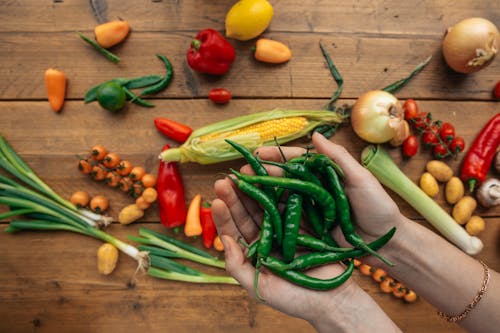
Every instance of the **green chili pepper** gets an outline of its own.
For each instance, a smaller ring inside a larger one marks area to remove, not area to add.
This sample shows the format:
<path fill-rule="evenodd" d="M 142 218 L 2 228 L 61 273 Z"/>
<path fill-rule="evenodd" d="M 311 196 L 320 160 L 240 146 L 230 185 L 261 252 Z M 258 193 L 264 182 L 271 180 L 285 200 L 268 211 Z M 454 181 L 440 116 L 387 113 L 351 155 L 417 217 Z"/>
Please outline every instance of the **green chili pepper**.
<path fill-rule="evenodd" d="M 312 250 L 323 252 L 327 251 L 332 252 L 344 252 L 351 251 L 353 248 L 347 248 L 335 246 L 332 246 L 324 241 L 317 238 L 313 236 L 306 234 L 299 234 L 297 237 L 297 245 L 300 246 L 305 247 Z"/>
<path fill-rule="evenodd" d="M 364 249 L 355 249 L 343 252 L 315 252 L 302 255 L 297 257 L 285 267 L 282 268 L 285 269 L 302 270 L 321 265 L 342 261 L 346 259 L 362 257 L 368 254 Z M 369 244 L 367 246 L 374 251 L 378 250 L 388 243 L 393 236 L 396 230 L 395 226 L 388 232 L 376 240 Z"/>
<path fill-rule="evenodd" d="M 300 193 L 312 197 L 315 202 L 320 206 L 323 213 L 324 224 L 329 225 L 334 223 L 336 216 L 336 205 L 334 200 L 330 193 L 322 187 L 311 182 L 291 178 L 268 176 L 262 176 L 246 175 L 231 169 L 231 172 L 236 175 L 240 179 L 250 183 L 255 183 L 263 185 L 283 187 Z"/>
<path fill-rule="evenodd" d="M 299 230 L 301 216 L 302 210 L 302 195 L 295 193 L 293 193 L 288 196 L 287 202 L 284 221 L 284 232 L 282 248 L 282 254 L 284 262 L 291 262 L 295 256 L 297 241 L 297 237 Z"/>
<path fill-rule="evenodd" d="M 303 273 L 292 270 L 282 269 L 286 264 L 278 259 L 270 256 L 262 261 L 262 264 L 272 272 L 281 277 L 284 278 L 293 283 L 309 289 L 318 290 L 331 290 L 341 285 L 349 279 L 354 269 L 354 265 L 353 260 L 349 261 L 348 265 L 344 272 L 334 278 L 328 279 L 320 279 L 309 276 Z"/>
<path fill-rule="evenodd" d="M 91 45 L 102 54 L 109 60 L 117 64 L 120 60 L 120 58 L 111 52 L 101 46 L 95 41 L 87 37 L 81 33 L 78 33 L 81 38 L 86 42 Z"/>
<path fill-rule="evenodd" d="M 265 210 L 269 215 L 270 220 L 271 220 L 278 245 L 282 246 L 283 235 L 283 231 L 281 217 L 280 213 L 273 200 L 261 189 L 242 179 L 230 177 L 230 178 L 237 186 L 242 192 L 246 194 L 251 198 L 262 204 Z M 261 176 L 255 176 L 258 177 L 263 177 Z M 268 176 L 264 176 L 267 178 Z"/>
<path fill-rule="evenodd" d="M 277 166 L 281 168 L 292 178 L 296 178 L 314 183 L 317 185 L 322 186 L 321 182 L 304 164 L 298 163 L 282 163 L 271 161 L 259 160 L 261 163 L 266 164 Z"/>
<path fill-rule="evenodd" d="M 303 199 L 303 210 L 307 219 L 307 220 L 318 237 L 321 237 L 323 233 L 323 220 L 321 216 L 321 214 L 318 210 L 316 206 L 315 208 L 314 202 L 311 198 L 307 197 Z"/>
<path fill-rule="evenodd" d="M 334 110 L 335 108 L 333 105 L 334 103 L 340 95 L 343 89 L 343 79 L 340 73 L 334 64 L 333 60 L 331 58 L 326 51 L 326 50 L 320 42 L 320 48 L 323 55 L 326 61 L 331 73 L 335 80 L 338 86 L 337 90 L 335 91 L 327 105 L 326 104 L 324 108 L 330 110 Z"/>
<path fill-rule="evenodd" d="M 156 93 L 163 90 L 164 89 L 169 85 L 172 79 L 173 75 L 173 68 L 170 62 L 164 55 L 158 54 L 157 53 L 157 57 L 164 63 L 166 69 L 166 73 L 163 79 L 155 84 L 145 89 L 141 92 L 139 96 L 147 95 Z"/>
<path fill-rule="evenodd" d="M 161 81 L 162 80 L 162 76 L 158 75 L 145 75 L 147 76 L 143 76 L 129 79 L 128 80 L 124 85 L 126 88 L 131 89 L 136 89 L 146 87 L 157 83 Z"/>
<path fill-rule="evenodd" d="M 148 107 L 154 107 L 155 105 L 146 101 L 147 100 L 142 99 L 136 95 L 126 87 L 122 87 L 125 92 L 125 93 L 131 100 L 131 102 L 133 102 L 141 106 Z"/>
<path fill-rule="evenodd" d="M 332 166 L 325 166 L 323 169 L 326 186 L 332 194 L 335 199 L 339 212 L 338 216 L 339 220 L 339 224 L 343 234 L 347 242 L 354 246 L 364 250 L 380 259 L 381 261 L 390 266 L 394 266 L 395 265 L 371 249 L 355 231 L 354 227 L 351 221 L 350 208 L 350 204 L 341 184 L 338 176 Z"/>
<path fill-rule="evenodd" d="M 273 225 L 270 214 L 265 214 L 262 221 L 259 241 L 257 247 L 257 260 L 255 265 L 254 286 L 254 292 L 257 298 L 262 301 L 263 300 L 258 291 L 258 277 L 260 272 L 260 268 L 262 260 L 268 257 L 272 249 L 273 237 Z"/>

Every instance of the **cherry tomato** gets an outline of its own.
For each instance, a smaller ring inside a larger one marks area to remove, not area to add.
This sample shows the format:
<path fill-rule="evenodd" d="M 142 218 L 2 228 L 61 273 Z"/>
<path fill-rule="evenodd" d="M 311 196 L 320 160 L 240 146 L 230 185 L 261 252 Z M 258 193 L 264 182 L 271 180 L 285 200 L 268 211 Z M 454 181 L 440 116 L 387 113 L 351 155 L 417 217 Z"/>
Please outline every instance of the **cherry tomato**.
<path fill-rule="evenodd" d="M 439 132 L 440 137 L 446 142 L 451 142 L 455 136 L 455 131 L 454 126 L 450 123 L 446 122 L 441 125 L 441 128 Z"/>
<path fill-rule="evenodd" d="M 442 144 L 436 144 L 433 149 L 433 153 L 434 157 L 439 158 L 443 158 L 449 155 L 449 152 L 447 148 Z"/>
<path fill-rule="evenodd" d="M 106 174 L 106 177 L 105 182 L 108 186 L 113 187 L 117 187 L 122 177 L 116 172 L 115 171 L 111 171 Z"/>
<path fill-rule="evenodd" d="M 92 168 L 92 166 L 87 159 L 80 159 L 78 164 L 78 168 L 80 172 L 84 174 L 88 174 L 91 172 Z"/>
<path fill-rule="evenodd" d="M 148 173 L 145 173 L 141 179 L 142 185 L 146 188 L 150 188 L 155 186 L 156 184 L 156 176 L 152 174 Z"/>
<path fill-rule="evenodd" d="M 103 162 L 104 166 L 108 168 L 114 168 L 118 166 L 121 160 L 118 154 L 111 152 L 110 152 L 104 157 Z"/>
<path fill-rule="evenodd" d="M 465 143 L 464 138 L 456 136 L 458 137 L 454 137 L 449 146 L 449 148 L 452 152 L 457 153 L 464 151 L 465 147 Z"/>
<path fill-rule="evenodd" d="M 496 99 L 500 99 L 500 81 L 498 81 L 494 88 L 493 93 L 493 94 Z"/>
<path fill-rule="evenodd" d="M 78 191 L 73 193 L 70 199 L 70 202 L 76 206 L 77 208 L 81 208 L 85 207 L 89 204 L 90 198 L 89 194 L 87 192 L 83 191 Z"/>
<path fill-rule="evenodd" d="M 93 166 L 90 174 L 93 179 L 97 181 L 101 181 L 105 180 L 107 173 L 107 169 L 102 164 L 98 164 L 98 165 Z"/>
<path fill-rule="evenodd" d="M 406 157 L 410 157 L 415 156 L 418 150 L 418 141 L 416 136 L 414 135 L 410 135 L 403 143 L 402 147 L 403 151 L 403 155 Z"/>
<path fill-rule="evenodd" d="M 427 132 L 424 132 L 422 137 L 422 141 L 425 146 L 432 146 L 438 143 L 440 141 L 435 133 L 436 132 L 429 131 L 425 131 Z"/>
<path fill-rule="evenodd" d="M 424 131 L 429 125 L 428 113 L 424 112 L 420 112 L 417 116 L 411 119 L 411 121 L 415 128 L 416 129 L 419 131 Z"/>
<path fill-rule="evenodd" d="M 231 100 L 232 96 L 228 89 L 220 88 L 215 88 L 210 91 L 208 95 L 209 99 L 213 102 L 219 104 L 223 104 L 227 103 Z"/>
<path fill-rule="evenodd" d="M 141 179 L 145 174 L 146 173 L 144 168 L 140 166 L 137 166 L 133 167 L 129 175 L 130 179 L 134 180 L 132 181 L 137 181 Z"/>
<path fill-rule="evenodd" d="M 89 205 L 92 211 L 99 214 L 104 212 L 108 209 L 109 205 L 109 202 L 107 198 L 101 195 L 97 195 L 90 200 L 90 204 Z"/>
<path fill-rule="evenodd" d="M 405 118 L 406 120 L 410 120 L 413 119 L 418 116 L 418 106 L 414 99 L 408 99 L 404 102 L 403 107 Z"/>
<path fill-rule="evenodd" d="M 132 162 L 130 162 L 126 160 L 121 160 L 116 170 L 117 173 L 122 176 L 128 176 L 130 173 L 133 167 L 131 163 Z"/>
<path fill-rule="evenodd" d="M 107 152 L 106 148 L 103 147 L 105 146 L 100 145 L 96 145 L 91 148 L 91 152 L 90 153 L 93 159 L 97 161 L 101 161 L 106 156 Z"/>

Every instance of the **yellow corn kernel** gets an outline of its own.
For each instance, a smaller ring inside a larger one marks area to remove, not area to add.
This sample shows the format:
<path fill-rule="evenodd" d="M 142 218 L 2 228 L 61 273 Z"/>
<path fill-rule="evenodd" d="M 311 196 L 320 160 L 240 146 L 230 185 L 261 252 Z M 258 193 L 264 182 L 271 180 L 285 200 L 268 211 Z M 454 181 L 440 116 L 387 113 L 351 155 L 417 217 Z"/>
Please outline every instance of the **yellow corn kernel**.
<path fill-rule="evenodd" d="M 231 131 L 217 133 L 213 133 L 202 136 L 198 139 L 200 143 L 215 139 L 229 139 L 236 136 L 251 134 L 258 134 L 259 138 L 262 142 L 289 135 L 301 131 L 307 126 L 308 120 L 304 117 L 296 116 L 298 117 L 289 117 L 264 121 Z"/>
<path fill-rule="evenodd" d="M 118 260 L 119 251 L 116 247 L 109 243 L 105 243 L 99 247 L 97 255 L 98 259 L 98 271 L 100 274 L 107 275 L 111 274 L 115 268 Z"/>

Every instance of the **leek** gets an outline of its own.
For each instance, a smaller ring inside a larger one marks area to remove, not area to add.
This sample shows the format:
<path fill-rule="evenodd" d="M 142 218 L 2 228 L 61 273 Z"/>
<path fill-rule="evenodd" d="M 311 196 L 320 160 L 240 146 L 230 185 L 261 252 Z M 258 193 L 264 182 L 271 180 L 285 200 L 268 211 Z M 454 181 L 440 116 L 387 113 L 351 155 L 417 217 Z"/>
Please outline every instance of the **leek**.
<path fill-rule="evenodd" d="M 400 170 L 386 151 L 382 147 L 371 145 L 362 150 L 361 161 L 364 167 L 368 169 L 382 184 L 396 193 L 407 202 L 445 237 L 469 255 L 474 255 L 479 253 L 483 249 L 483 244 L 479 238 L 469 235 L 464 228 L 457 224 L 451 216 L 438 204 L 424 192 Z"/>

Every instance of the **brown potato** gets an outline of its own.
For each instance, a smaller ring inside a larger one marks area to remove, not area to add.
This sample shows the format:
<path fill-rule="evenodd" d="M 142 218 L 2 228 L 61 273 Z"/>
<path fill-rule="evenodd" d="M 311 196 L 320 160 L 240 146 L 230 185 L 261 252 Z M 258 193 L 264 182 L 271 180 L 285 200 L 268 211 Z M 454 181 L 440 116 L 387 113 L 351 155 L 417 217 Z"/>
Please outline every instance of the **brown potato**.
<path fill-rule="evenodd" d="M 458 177 L 453 177 L 446 183 L 445 188 L 445 198 L 448 203 L 452 205 L 458 202 L 464 195 L 464 191 L 465 191 L 463 183 Z"/>
<path fill-rule="evenodd" d="M 436 197 L 439 192 L 439 186 L 437 180 L 428 172 L 424 172 L 421 176 L 419 184 L 420 184 L 420 188 L 428 195 L 431 197 Z"/>
<path fill-rule="evenodd" d="M 477 202 L 473 197 L 469 196 L 465 196 L 459 200 L 454 206 L 452 211 L 452 215 L 456 222 L 462 225 L 468 222 L 477 206 Z"/>
<path fill-rule="evenodd" d="M 445 162 L 437 160 L 430 160 L 426 165 L 426 169 L 437 181 L 442 182 L 446 182 L 452 178 L 453 176 L 453 171 Z"/>

